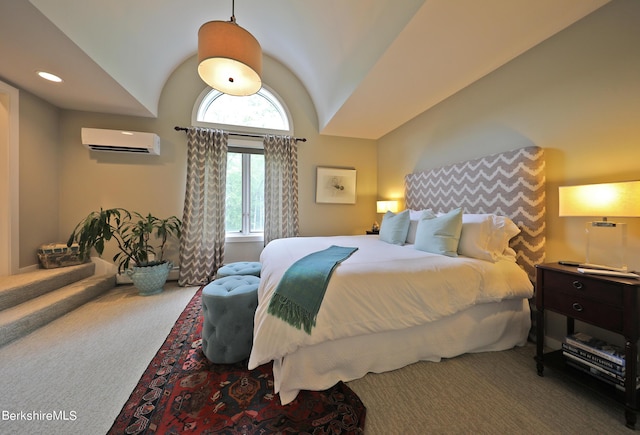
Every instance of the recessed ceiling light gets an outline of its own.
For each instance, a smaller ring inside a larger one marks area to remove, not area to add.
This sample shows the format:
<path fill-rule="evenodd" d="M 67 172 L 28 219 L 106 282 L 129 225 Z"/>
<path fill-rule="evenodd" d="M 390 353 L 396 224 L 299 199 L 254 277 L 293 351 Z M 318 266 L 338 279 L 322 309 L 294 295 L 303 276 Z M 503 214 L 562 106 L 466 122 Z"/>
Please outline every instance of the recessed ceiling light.
<path fill-rule="evenodd" d="M 59 83 L 63 81 L 59 76 L 43 71 L 37 71 L 37 74 L 42 78 L 46 80 L 54 82 Z"/>

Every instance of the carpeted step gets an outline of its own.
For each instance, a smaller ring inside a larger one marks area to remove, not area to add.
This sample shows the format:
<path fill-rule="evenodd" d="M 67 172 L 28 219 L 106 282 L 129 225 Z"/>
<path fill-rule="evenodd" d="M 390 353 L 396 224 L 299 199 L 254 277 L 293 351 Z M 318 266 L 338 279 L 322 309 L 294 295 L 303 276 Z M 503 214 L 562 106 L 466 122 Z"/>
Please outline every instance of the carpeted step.
<path fill-rule="evenodd" d="M 54 290 L 94 275 L 95 271 L 95 264 L 90 262 L 79 265 L 53 269 L 40 269 L 35 271 L 22 274 L 13 275 L 0 278 L 0 311 L 20 304 Z"/>
<path fill-rule="evenodd" d="M 71 311 L 108 290 L 116 286 L 115 275 L 102 275 L 89 277 L 52 291 L 23 303 L 0 312 L 0 346 L 30 333 L 40 327 Z"/>

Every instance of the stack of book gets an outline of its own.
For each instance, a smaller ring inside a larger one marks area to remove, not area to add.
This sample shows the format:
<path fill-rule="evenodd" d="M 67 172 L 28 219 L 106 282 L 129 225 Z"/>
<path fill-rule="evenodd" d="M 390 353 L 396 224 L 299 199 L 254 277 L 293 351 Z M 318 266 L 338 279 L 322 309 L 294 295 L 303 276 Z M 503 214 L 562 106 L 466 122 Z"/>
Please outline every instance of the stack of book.
<path fill-rule="evenodd" d="M 562 344 L 562 350 L 566 363 L 570 366 L 582 371 L 619 389 L 624 389 L 625 375 L 625 356 L 624 349 L 580 332 L 574 334 L 567 336 Z M 637 377 L 636 382 L 636 390 L 640 384 Z"/>

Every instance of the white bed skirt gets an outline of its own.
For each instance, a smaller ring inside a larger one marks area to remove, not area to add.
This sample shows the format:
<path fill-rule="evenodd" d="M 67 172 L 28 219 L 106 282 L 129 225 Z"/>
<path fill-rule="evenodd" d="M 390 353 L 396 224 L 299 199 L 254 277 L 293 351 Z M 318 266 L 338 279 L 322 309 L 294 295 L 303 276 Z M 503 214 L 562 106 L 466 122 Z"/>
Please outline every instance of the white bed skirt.
<path fill-rule="evenodd" d="M 279 392 L 282 405 L 294 400 L 300 390 L 322 391 L 331 387 L 339 381 L 348 381 L 360 378 L 370 372 L 378 373 L 394 370 L 419 361 L 439 361 L 443 358 L 450 358 L 466 353 L 503 350 L 525 345 L 531 324 L 529 304 L 527 298 L 477 305 L 456 314 L 428 324 L 407 329 L 340 339 L 302 348 L 280 360 L 276 360 L 273 367 L 275 392 Z"/>

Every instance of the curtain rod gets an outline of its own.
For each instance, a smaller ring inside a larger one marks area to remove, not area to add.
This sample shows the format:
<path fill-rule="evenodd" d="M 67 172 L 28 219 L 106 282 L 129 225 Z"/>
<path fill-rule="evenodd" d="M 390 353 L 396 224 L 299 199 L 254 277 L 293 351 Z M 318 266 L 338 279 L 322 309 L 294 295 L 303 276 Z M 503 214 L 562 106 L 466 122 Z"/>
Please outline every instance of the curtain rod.
<path fill-rule="evenodd" d="M 263 138 L 266 136 L 256 134 L 238 133 L 228 132 L 229 135 L 235 136 L 246 137 L 259 138 Z M 175 126 L 174 129 L 177 131 L 183 131 L 187 132 L 189 129 L 186 127 Z M 302 141 L 300 142 L 305 142 L 308 140 L 305 138 L 299 138 L 294 137 L 295 142 Z"/>

